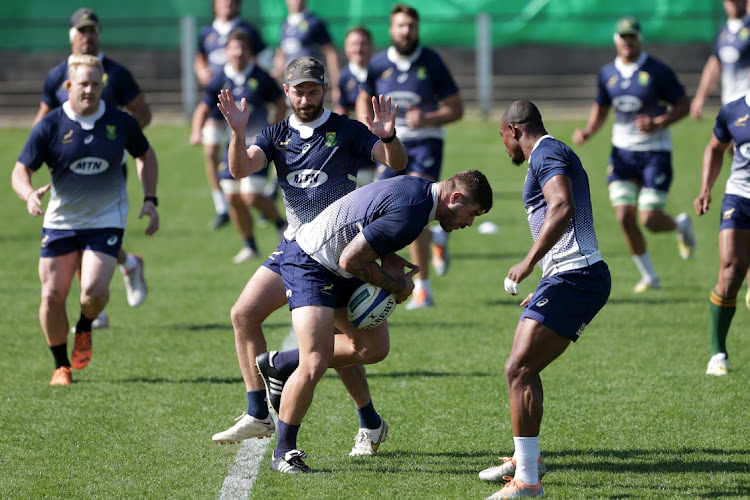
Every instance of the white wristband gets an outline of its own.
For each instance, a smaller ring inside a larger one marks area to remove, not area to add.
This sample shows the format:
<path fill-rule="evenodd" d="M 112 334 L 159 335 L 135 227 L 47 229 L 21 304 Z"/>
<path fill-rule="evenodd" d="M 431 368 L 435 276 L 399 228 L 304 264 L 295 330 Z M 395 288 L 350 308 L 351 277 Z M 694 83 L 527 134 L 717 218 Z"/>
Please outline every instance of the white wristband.
<path fill-rule="evenodd" d="M 512 295 L 518 295 L 519 291 L 518 287 L 518 283 L 517 283 L 512 280 L 508 278 L 505 278 L 504 283 L 504 287 L 506 292 L 511 294 Z"/>

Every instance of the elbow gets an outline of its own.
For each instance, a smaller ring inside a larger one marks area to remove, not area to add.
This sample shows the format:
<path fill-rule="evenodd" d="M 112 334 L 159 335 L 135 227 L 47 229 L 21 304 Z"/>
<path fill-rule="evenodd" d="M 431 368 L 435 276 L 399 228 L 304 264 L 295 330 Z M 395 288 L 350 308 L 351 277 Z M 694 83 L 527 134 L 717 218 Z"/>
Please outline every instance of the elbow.
<path fill-rule="evenodd" d="M 403 158 L 399 158 L 397 161 L 393 162 L 395 164 L 394 165 L 390 167 L 394 170 L 404 170 L 408 164 L 408 156 L 405 155 Z"/>
<path fill-rule="evenodd" d="M 572 218 L 573 218 L 575 210 L 573 203 L 565 202 L 560 208 L 560 212 L 561 216 L 566 223 L 569 223 Z"/>
<path fill-rule="evenodd" d="M 345 271 L 350 274 L 354 275 L 355 268 L 353 260 L 349 256 L 345 250 L 339 259 L 339 266 Z"/>
<path fill-rule="evenodd" d="M 462 119 L 464 115 L 464 108 L 463 104 L 460 104 L 457 108 L 456 110 L 455 119 L 456 120 Z"/>
<path fill-rule="evenodd" d="M 142 130 L 144 128 L 151 123 L 152 119 L 152 114 L 150 110 L 151 109 L 146 109 L 144 113 L 143 112 L 140 122 Z"/>

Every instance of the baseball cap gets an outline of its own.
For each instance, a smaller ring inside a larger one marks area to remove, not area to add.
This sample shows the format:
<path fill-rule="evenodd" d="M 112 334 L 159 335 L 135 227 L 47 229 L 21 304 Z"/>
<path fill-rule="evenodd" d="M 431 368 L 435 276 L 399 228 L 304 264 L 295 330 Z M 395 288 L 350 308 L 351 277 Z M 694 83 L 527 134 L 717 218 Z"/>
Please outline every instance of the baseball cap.
<path fill-rule="evenodd" d="M 94 11 L 88 8 L 80 8 L 73 13 L 70 19 L 70 24 L 71 28 L 79 29 L 86 26 L 91 26 L 100 27 L 98 17 Z"/>
<path fill-rule="evenodd" d="M 300 67 L 302 68 L 297 68 L 287 71 L 285 75 L 284 83 L 291 87 L 298 85 L 304 82 L 313 82 L 323 86 L 324 84 L 324 72 L 323 68 L 309 67 Z"/>
<path fill-rule="evenodd" d="M 635 17 L 627 16 L 619 19 L 616 24 L 615 29 L 615 33 L 620 35 L 635 34 L 641 34 L 641 29 L 640 25 L 638 21 Z"/>

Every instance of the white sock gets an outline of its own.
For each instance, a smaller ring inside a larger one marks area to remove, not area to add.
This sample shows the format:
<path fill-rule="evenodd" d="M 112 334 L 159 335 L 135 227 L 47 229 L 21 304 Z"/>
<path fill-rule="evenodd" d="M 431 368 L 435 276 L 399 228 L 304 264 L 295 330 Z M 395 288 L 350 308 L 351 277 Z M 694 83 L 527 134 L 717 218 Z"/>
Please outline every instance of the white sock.
<path fill-rule="evenodd" d="M 515 450 L 513 459 L 514 458 L 516 462 L 516 470 L 514 478 L 530 485 L 535 485 L 539 483 L 538 470 L 538 460 L 540 455 L 539 440 L 539 436 L 534 437 L 514 437 Z"/>
<path fill-rule="evenodd" d="M 414 278 L 414 282 L 415 286 L 414 291 L 421 290 L 425 290 L 429 296 L 430 294 L 431 296 L 431 289 L 430 280 L 428 279 L 424 279 Z"/>
<path fill-rule="evenodd" d="M 689 222 L 689 218 L 687 217 L 681 217 L 679 216 L 673 219 L 675 223 L 677 231 L 681 233 L 684 233 L 687 229 Z"/>
<path fill-rule="evenodd" d="M 636 266 L 644 279 L 647 279 L 652 282 L 655 282 L 659 281 L 658 277 L 655 272 L 649 254 L 646 252 L 640 255 L 633 255 L 633 260 Z"/>
<path fill-rule="evenodd" d="M 124 263 L 120 265 L 120 268 L 123 269 L 128 272 L 133 270 L 137 265 L 137 261 L 134 255 L 133 254 L 128 252 L 126 255 Z"/>
<path fill-rule="evenodd" d="M 225 197 L 223 192 L 219 189 L 215 189 L 217 190 L 212 190 L 212 196 L 215 207 L 216 213 L 219 214 L 227 213 L 229 209 L 228 204 Z"/>

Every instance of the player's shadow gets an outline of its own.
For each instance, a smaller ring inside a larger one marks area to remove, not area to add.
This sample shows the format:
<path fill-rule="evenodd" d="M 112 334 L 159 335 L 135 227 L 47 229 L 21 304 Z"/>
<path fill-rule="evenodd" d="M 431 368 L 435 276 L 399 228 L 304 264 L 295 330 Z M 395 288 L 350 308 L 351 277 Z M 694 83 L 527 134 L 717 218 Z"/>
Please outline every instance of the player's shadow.
<path fill-rule="evenodd" d="M 226 323 L 210 323 L 196 324 L 174 323 L 159 325 L 159 329 L 182 331 L 204 331 L 219 330 L 223 332 L 234 329 L 230 321 Z M 282 328 L 287 329 L 289 328 L 289 322 L 284 323 L 280 322 L 263 322 L 264 329 Z"/>
<path fill-rule="evenodd" d="M 200 377 L 189 379 L 179 379 L 163 377 L 132 377 L 118 380 L 117 381 L 113 380 L 110 382 L 127 383 L 170 384 L 230 384 L 234 385 L 243 383 L 243 379 L 240 377 Z"/>
<path fill-rule="evenodd" d="M 549 470 L 570 471 L 574 472 L 583 469 L 604 472 L 622 472 L 651 474 L 655 472 L 664 473 L 682 473 L 731 472 L 746 473 L 750 464 L 750 450 L 733 450 L 706 448 L 671 450 L 667 452 L 656 450 L 635 449 L 621 450 L 570 450 L 545 452 L 544 456 L 550 466 Z M 747 458 L 741 461 L 726 461 L 725 456 L 742 456 Z M 696 455 L 713 455 L 715 459 L 697 459 Z M 668 459 L 661 458 L 660 455 L 669 455 Z M 750 482 L 747 489 L 750 491 Z"/>
<path fill-rule="evenodd" d="M 706 303 L 705 297 L 696 297 L 692 298 L 682 297 L 657 297 L 653 295 L 649 295 L 648 297 L 641 296 L 637 297 L 610 297 L 606 305 L 623 304 L 641 304 L 645 305 L 662 304 L 686 304 L 705 305 Z"/>
<path fill-rule="evenodd" d="M 471 372 L 445 372 L 422 370 L 417 370 L 413 371 L 401 371 L 377 373 L 367 372 L 367 379 L 386 378 L 438 378 L 461 377 L 496 377 L 498 374 L 494 372 L 481 372 L 477 371 Z M 336 373 L 329 370 L 324 377 L 338 378 Z"/>

